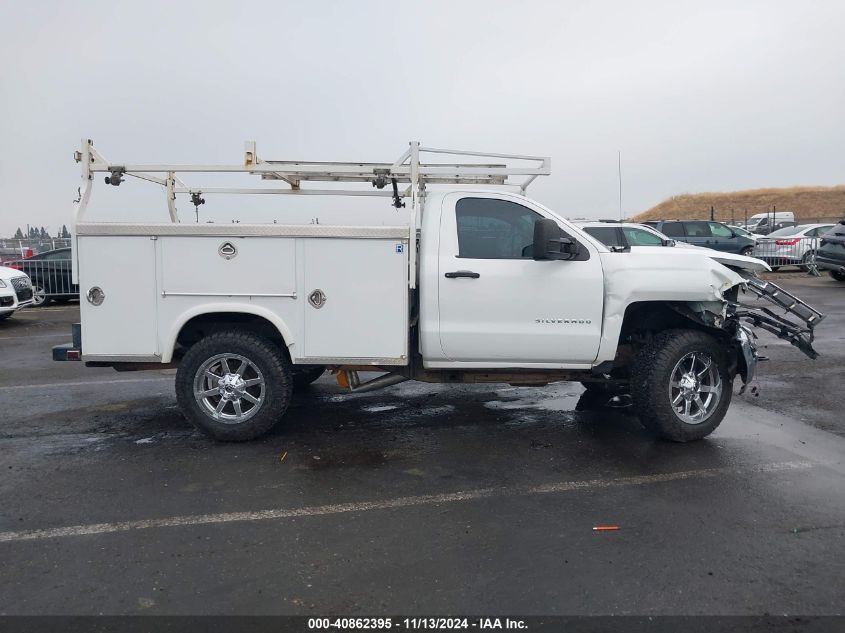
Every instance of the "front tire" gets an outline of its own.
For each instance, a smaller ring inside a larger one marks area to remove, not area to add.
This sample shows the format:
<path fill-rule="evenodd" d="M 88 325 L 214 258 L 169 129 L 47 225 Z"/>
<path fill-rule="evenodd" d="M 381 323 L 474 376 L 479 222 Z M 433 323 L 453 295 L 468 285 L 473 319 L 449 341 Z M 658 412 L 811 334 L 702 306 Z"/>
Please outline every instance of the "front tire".
<path fill-rule="evenodd" d="M 739 254 L 745 256 L 752 256 L 753 250 L 753 246 L 749 246 L 742 249 Z"/>
<path fill-rule="evenodd" d="M 830 270 L 829 273 L 832 278 L 837 281 L 841 282 L 845 282 L 845 273 L 834 270 Z"/>
<path fill-rule="evenodd" d="M 218 441 L 244 441 L 256 438 L 269 431 L 280 419 L 290 403 L 293 384 L 293 376 L 289 359 L 278 345 L 265 338 L 248 332 L 222 331 L 203 338 L 189 349 L 179 366 L 176 378 L 176 395 L 180 408 L 192 424 Z"/>
<path fill-rule="evenodd" d="M 633 369 L 631 394 L 635 411 L 644 427 L 662 438 L 674 441 L 684 442 L 705 438 L 717 428 L 727 412 L 732 396 L 732 384 L 727 355 L 722 345 L 713 337 L 698 330 L 668 330 L 658 334 L 638 352 Z"/>

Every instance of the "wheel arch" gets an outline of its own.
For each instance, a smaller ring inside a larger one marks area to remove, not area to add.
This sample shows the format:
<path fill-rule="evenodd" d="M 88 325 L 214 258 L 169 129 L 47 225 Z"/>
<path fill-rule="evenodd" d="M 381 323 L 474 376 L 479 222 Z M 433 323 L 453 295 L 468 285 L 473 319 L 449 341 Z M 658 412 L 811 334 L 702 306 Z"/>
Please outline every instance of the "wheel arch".
<path fill-rule="evenodd" d="M 689 307 L 700 303 L 698 302 L 642 301 L 629 303 L 625 310 L 620 331 L 619 343 L 623 342 L 626 337 L 638 331 L 651 331 L 655 332 L 670 329 L 695 329 L 707 332 L 711 334 L 728 336 L 726 332 L 717 327 L 709 325 L 697 317 L 697 313 Z"/>
<path fill-rule="evenodd" d="M 715 337 L 730 346 L 731 335 L 725 330 L 713 324 L 707 324 L 691 306 L 702 306 L 701 302 L 679 302 L 659 300 L 644 300 L 629 303 L 615 325 L 614 333 L 606 332 L 603 344 L 608 344 L 608 352 L 612 348 L 615 353 L 613 366 L 624 366 L 629 358 L 628 349 L 637 338 L 672 329 L 682 329 L 699 330 Z M 742 359 L 736 357 L 737 363 Z"/>
<path fill-rule="evenodd" d="M 214 331 L 231 328 L 241 328 L 261 334 L 279 342 L 282 348 L 290 355 L 289 348 L 295 342 L 292 331 L 285 321 L 275 313 L 263 307 L 239 304 L 212 304 L 197 306 L 180 314 L 170 329 L 162 347 L 162 362 L 167 363 L 172 361 L 177 343 L 187 347 L 200 338 Z"/>

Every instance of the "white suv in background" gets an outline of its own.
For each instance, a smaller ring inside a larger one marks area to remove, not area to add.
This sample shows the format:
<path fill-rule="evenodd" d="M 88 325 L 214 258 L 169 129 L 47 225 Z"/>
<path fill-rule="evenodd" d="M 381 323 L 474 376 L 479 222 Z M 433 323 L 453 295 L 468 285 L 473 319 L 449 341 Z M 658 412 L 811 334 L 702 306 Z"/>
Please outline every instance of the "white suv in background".
<path fill-rule="evenodd" d="M 665 246 L 685 248 L 699 248 L 683 242 L 676 241 L 653 228 L 647 225 L 614 221 L 583 221 L 575 220 L 574 224 L 596 239 L 612 249 L 620 249 L 635 246 Z"/>
<path fill-rule="evenodd" d="M 33 300 L 33 293 L 31 280 L 27 275 L 16 269 L 2 266 L 0 266 L 0 320 L 7 318 L 13 314 L 18 309 L 31 305 Z"/>

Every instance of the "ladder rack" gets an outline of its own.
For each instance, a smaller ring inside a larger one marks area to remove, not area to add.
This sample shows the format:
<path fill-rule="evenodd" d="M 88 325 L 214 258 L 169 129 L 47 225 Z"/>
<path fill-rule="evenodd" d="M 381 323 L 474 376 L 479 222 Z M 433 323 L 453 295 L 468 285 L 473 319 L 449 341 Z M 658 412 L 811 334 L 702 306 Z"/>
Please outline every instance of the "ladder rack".
<path fill-rule="evenodd" d="M 172 222 L 180 222 L 175 200 L 177 194 L 190 194 L 193 204 L 201 204 L 201 196 L 209 194 L 310 195 L 393 197 L 394 207 L 406 206 L 402 199 L 410 198 L 409 221 L 413 237 L 419 225 L 421 208 L 427 185 L 447 184 L 518 187 L 521 194 L 538 176 L 551 174 L 551 159 L 546 157 L 421 147 L 419 142 L 410 142 L 407 150 L 395 161 L 381 163 L 265 160 L 258 157 L 255 141 L 246 141 L 244 163 L 239 165 L 191 164 L 132 164 L 111 162 L 96 150 L 91 139 L 83 139 L 74 159 L 81 164 L 82 184 L 74 211 L 74 225 L 83 219 L 90 198 L 94 173 L 107 173 L 105 182 L 118 187 L 127 175 L 160 185 L 165 189 L 169 215 Z M 189 186 L 179 177 L 179 173 L 241 173 L 261 176 L 261 180 L 281 181 L 287 184 L 284 188 Z M 341 189 L 303 187 L 304 182 L 369 183 L 371 188 Z M 411 287 L 415 287 L 416 240 L 412 238 L 409 253 Z M 421 154 L 449 157 L 450 162 L 420 162 Z M 502 161 L 493 163 L 454 162 L 458 157 Z M 510 179 L 519 176 L 525 176 L 517 182 Z"/>

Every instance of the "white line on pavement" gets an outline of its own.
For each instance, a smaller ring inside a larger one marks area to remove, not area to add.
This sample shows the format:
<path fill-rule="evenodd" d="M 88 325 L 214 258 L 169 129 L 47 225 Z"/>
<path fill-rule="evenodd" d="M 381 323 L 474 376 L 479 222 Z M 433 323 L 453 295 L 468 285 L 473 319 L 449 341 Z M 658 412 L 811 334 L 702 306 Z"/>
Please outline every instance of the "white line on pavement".
<path fill-rule="evenodd" d="M 83 386 L 97 386 L 107 384 L 127 384 L 149 382 L 156 382 L 168 380 L 173 380 L 174 376 L 164 376 L 155 378 L 124 379 L 118 380 L 95 380 L 80 382 L 65 382 L 4 386 L 0 386 L 0 391 L 23 389 L 53 388 Z"/>
<path fill-rule="evenodd" d="M 515 486 L 496 488 L 486 488 L 431 495 L 410 496 L 391 499 L 294 508 L 285 508 L 212 514 L 179 516 L 151 519 L 18 531 L 0 532 L 0 542 L 15 542 L 77 536 L 106 534 L 146 529 L 201 525 L 320 516 L 472 501 L 505 496 L 546 494 L 583 490 L 643 485 L 717 476 L 807 469 L 814 465 L 810 462 L 792 461 L 759 464 L 741 468 L 723 468 L 701 469 L 661 474 L 602 479 L 560 482 L 535 486 Z"/>

